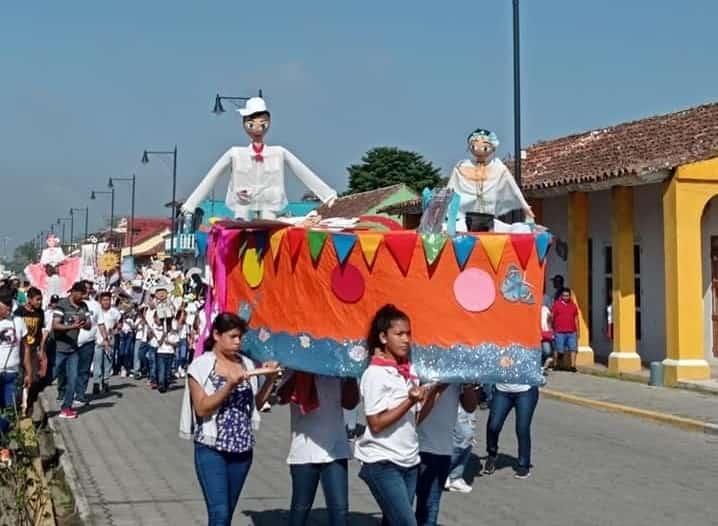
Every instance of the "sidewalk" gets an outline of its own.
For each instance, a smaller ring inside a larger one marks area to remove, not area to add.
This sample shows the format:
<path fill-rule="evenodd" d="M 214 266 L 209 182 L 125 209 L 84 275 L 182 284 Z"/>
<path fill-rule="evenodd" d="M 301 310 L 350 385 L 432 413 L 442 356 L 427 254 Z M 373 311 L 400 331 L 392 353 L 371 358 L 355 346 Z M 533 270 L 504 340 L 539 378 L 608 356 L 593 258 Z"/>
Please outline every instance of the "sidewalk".
<path fill-rule="evenodd" d="M 561 372 L 552 372 L 547 379 L 547 383 L 541 392 L 548 397 L 579 405 L 623 413 L 664 423 L 687 429 L 714 434 L 718 434 L 718 396 L 690 390 L 648 386 L 642 383 L 588 374 Z"/>

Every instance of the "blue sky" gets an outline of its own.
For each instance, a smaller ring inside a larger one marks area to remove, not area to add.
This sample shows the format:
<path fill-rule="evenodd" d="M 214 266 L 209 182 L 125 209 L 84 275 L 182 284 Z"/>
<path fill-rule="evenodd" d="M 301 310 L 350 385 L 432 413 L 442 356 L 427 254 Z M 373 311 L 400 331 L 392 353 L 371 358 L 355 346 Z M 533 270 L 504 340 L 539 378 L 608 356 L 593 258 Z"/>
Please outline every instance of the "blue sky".
<path fill-rule="evenodd" d="M 12 236 L 11 246 L 32 237 L 72 207 L 91 206 L 91 224 L 96 228 L 108 213 L 106 201 L 88 201 L 90 189 L 104 189 L 108 177 L 138 176 L 138 215 L 160 215 L 171 194 L 169 166 L 157 160 L 146 166 L 138 163 L 143 149 L 179 147 L 179 195 L 186 195 L 228 145 L 246 143 L 238 116 L 228 113 L 218 117 L 210 113 L 215 92 L 240 96 L 263 89 L 274 118 L 269 141 L 287 146 L 338 190 L 346 188 L 346 167 L 375 145 L 393 145 L 416 150 L 445 170 L 464 155 L 464 137 L 478 126 L 498 131 L 504 153 L 513 150 L 511 0 L 432 2 L 283 2 L 176 1 L 64 2 L 48 1 L 7 3 L 0 17 L 0 174 L 4 198 L 0 213 L 0 236 Z M 718 2 L 699 0 L 681 3 L 658 0 L 583 2 L 563 0 L 522 0 L 523 143 L 535 141 L 718 100 L 718 45 L 714 36 Z M 117 214 L 129 211 L 127 192 L 118 189 Z M 301 188 L 293 183 L 289 187 L 296 196 Z"/>

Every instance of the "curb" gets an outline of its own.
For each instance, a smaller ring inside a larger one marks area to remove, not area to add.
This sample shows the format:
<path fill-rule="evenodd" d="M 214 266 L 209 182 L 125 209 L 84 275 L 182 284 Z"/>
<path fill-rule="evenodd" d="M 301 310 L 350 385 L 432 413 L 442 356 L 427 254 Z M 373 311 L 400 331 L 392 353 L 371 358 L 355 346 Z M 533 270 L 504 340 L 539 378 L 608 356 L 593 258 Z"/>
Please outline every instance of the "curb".
<path fill-rule="evenodd" d="M 81 520 L 85 524 L 90 524 L 91 513 L 89 503 L 79 482 L 79 478 L 75 469 L 69 457 L 70 453 L 66 445 L 62 431 L 54 419 L 47 416 L 49 412 L 48 401 L 46 398 L 45 393 L 41 393 L 38 399 L 47 419 L 48 425 L 53 433 L 55 444 L 58 449 L 62 450 L 62 454 L 59 455 L 59 460 L 62 467 L 65 479 L 72 492 L 76 508 Z"/>
<path fill-rule="evenodd" d="M 549 389 L 541 389 L 541 393 L 548 398 L 574 404 L 576 405 L 595 408 L 624 414 L 669 425 L 689 431 L 702 432 L 707 434 L 718 435 L 718 425 L 703 421 L 674 415 L 667 413 L 658 412 L 615 403 L 595 400 L 588 398 Z"/>

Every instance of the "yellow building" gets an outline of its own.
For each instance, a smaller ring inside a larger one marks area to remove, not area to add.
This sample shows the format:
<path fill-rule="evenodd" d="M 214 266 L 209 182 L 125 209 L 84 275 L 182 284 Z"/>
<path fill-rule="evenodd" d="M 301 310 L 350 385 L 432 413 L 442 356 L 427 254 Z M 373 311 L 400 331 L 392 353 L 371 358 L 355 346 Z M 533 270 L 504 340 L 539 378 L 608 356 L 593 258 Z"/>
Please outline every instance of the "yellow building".
<path fill-rule="evenodd" d="M 582 316 L 579 365 L 603 358 L 614 372 L 637 372 L 643 363 L 662 360 L 666 382 L 707 379 L 718 362 L 718 200 L 714 199 L 718 194 L 718 103 L 535 144 L 527 149 L 523 172 L 523 190 L 533 201 L 538 218 L 557 236 L 557 245 L 550 255 L 549 273 L 563 275 L 577 297 Z"/>

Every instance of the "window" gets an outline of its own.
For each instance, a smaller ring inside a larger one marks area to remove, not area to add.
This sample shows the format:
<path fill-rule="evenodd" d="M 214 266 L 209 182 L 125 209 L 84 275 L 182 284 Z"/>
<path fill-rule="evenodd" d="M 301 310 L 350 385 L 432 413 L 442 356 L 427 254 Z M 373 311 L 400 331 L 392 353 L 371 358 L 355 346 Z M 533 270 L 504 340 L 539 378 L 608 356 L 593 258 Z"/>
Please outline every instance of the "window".
<path fill-rule="evenodd" d="M 641 279 L 640 275 L 641 267 L 641 252 L 640 245 L 634 245 L 634 269 L 635 279 L 634 283 L 635 291 L 635 324 L 636 338 L 639 342 L 642 337 L 641 304 Z M 612 278 L 612 246 L 606 246 L 604 250 L 604 268 L 605 290 L 605 298 L 604 303 L 605 305 L 604 314 L 608 306 L 612 304 L 613 279 Z"/>

